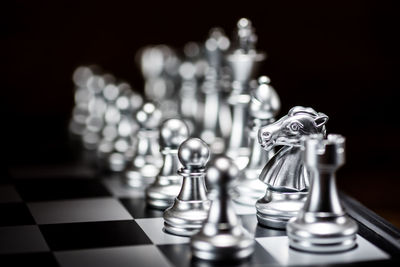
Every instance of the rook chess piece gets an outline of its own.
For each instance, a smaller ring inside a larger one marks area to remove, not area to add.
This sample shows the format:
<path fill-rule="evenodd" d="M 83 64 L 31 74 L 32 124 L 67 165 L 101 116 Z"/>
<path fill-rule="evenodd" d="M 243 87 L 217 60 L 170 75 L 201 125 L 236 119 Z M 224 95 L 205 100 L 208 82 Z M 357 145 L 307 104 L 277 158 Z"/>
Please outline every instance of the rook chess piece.
<path fill-rule="evenodd" d="M 146 191 L 147 204 L 154 208 L 163 209 L 167 208 L 172 205 L 181 188 L 182 177 L 177 174 L 179 165 L 178 154 L 178 149 L 181 143 L 189 137 L 189 129 L 183 121 L 178 119 L 169 119 L 164 121 L 160 128 L 160 139 L 161 151 L 163 158 L 163 165 L 154 183 L 149 186 Z"/>
<path fill-rule="evenodd" d="M 259 129 L 258 133 L 258 137 L 261 147 L 268 151 L 272 149 L 277 145 L 284 145 L 267 163 L 258 178 L 267 185 L 266 194 L 256 202 L 257 218 L 259 223 L 265 226 L 284 229 L 288 220 L 296 215 L 303 206 L 308 193 L 309 183 L 309 173 L 303 163 L 301 155 L 301 137 L 318 133 L 326 134 L 325 125 L 328 119 L 325 114 L 317 112 L 311 108 L 298 106 L 291 109 L 287 115 L 275 122 Z"/>
<path fill-rule="evenodd" d="M 183 167 L 178 172 L 183 178 L 182 187 L 172 207 L 171 207 L 164 212 L 164 228 L 166 232 L 177 235 L 186 236 L 190 236 L 198 232 L 206 219 L 210 203 L 207 197 L 205 182 L 204 178 L 205 174 L 205 166 L 209 158 L 210 154 L 207 144 L 200 139 L 196 138 L 190 138 L 181 144 L 179 148 L 178 155 Z"/>
<path fill-rule="evenodd" d="M 305 147 L 303 155 L 304 163 L 311 172 L 312 177 L 311 181 L 310 192 L 305 205 L 296 218 L 292 218 L 287 225 L 287 231 L 290 246 L 296 249 L 313 252 L 335 252 L 344 251 L 353 248 L 356 244 L 356 235 L 358 227 L 354 220 L 347 216 L 341 205 L 337 191 L 335 173 L 345 162 L 345 138 L 340 135 L 329 134 L 327 139 L 323 139 L 323 135 L 313 135 L 305 140 Z"/>
<path fill-rule="evenodd" d="M 232 201 L 230 196 L 230 192 L 233 183 L 239 172 L 239 170 L 230 158 L 223 156 L 218 156 L 212 162 L 207 171 L 207 185 L 211 190 L 209 195 L 212 202 L 207 219 L 200 232 L 192 237 L 191 242 L 192 252 L 195 257 L 206 260 L 237 260 L 246 258 L 252 254 L 254 250 L 254 239 L 242 226 L 239 218 L 235 213 L 232 206 Z"/>

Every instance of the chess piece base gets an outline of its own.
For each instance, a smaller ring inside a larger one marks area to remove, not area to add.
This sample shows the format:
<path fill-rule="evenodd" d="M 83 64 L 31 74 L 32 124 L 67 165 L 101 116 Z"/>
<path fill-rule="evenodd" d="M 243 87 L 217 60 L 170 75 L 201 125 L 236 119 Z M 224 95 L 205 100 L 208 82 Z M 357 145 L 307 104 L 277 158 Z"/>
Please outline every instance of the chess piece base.
<path fill-rule="evenodd" d="M 146 199 L 147 203 L 150 207 L 158 209 L 163 210 L 173 205 L 174 201 L 176 197 L 179 193 L 181 188 L 181 177 L 162 177 L 163 179 L 172 181 L 174 183 L 167 185 L 157 184 L 153 184 L 149 186 L 146 190 Z"/>
<path fill-rule="evenodd" d="M 191 236 L 197 233 L 201 228 L 204 222 L 207 218 L 208 212 L 210 205 L 210 201 L 193 201 L 195 200 L 187 201 L 182 201 L 178 199 L 175 199 L 175 204 L 164 212 L 164 230 L 168 233 L 181 236 Z"/>
<path fill-rule="evenodd" d="M 266 185 L 257 178 L 255 179 L 249 179 L 243 176 L 239 181 L 234 190 L 237 196 L 237 197 L 233 199 L 233 201 L 247 206 L 253 206 L 256 204 L 257 200 L 261 198 L 265 195 L 266 191 Z"/>
<path fill-rule="evenodd" d="M 287 226 L 287 232 L 289 239 L 289 245 L 293 248 L 304 251 L 322 253 L 329 253 L 340 252 L 352 249 L 356 246 L 356 235 L 358 228 L 357 224 L 350 218 L 346 215 L 338 216 L 327 215 L 326 213 L 314 214 L 316 213 L 302 213 L 298 218 L 294 218 L 290 220 Z"/>
<path fill-rule="evenodd" d="M 258 222 L 263 226 L 280 229 L 285 229 L 288 221 L 293 217 L 297 216 L 298 213 L 303 207 L 308 194 L 307 192 L 282 192 L 274 191 L 267 189 L 265 196 L 256 202 L 257 218 Z"/>
<path fill-rule="evenodd" d="M 134 167 L 126 171 L 125 176 L 127 180 L 127 184 L 133 187 L 142 187 L 147 186 L 152 183 L 154 182 L 155 178 L 159 171 L 159 167 L 158 169 L 155 165 L 149 164 L 147 165 L 142 166 L 144 167 L 138 168 Z"/>

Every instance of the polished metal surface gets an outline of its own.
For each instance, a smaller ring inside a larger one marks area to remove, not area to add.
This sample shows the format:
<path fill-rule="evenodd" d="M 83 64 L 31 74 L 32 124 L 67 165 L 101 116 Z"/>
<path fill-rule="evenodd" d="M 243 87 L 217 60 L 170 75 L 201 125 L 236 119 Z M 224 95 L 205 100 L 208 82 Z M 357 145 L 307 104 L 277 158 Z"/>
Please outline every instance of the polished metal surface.
<path fill-rule="evenodd" d="M 140 128 L 136 135 L 137 140 L 135 154 L 125 173 L 126 181 L 130 186 L 139 187 L 153 183 L 162 165 L 162 160 L 159 148 L 159 135 L 158 128 L 162 118 L 162 114 L 155 104 L 149 102 L 145 102 L 135 115 L 135 119 L 139 124 Z"/>
<path fill-rule="evenodd" d="M 254 251 L 254 239 L 243 227 L 239 218 L 235 213 L 232 206 L 233 205 L 230 194 L 234 182 L 239 172 L 239 170 L 232 160 L 225 156 L 217 156 L 209 165 L 207 172 L 207 187 L 211 190 L 209 195 L 212 202 L 207 219 L 201 229 L 201 231 L 192 237 L 191 242 L 192 253 L 194 257 L 206 260 L 239 260 L 249 257 Z"/>
<path fill-rule="evenodd" d="M 265 195 L 266 188 L 265 184 L 258 179 L 261 172 L 265 164 L 274 154 L 272 150 L 267 152 L 258 143 L 257 136 L 259 128 L 265 126 L 274 122 L 276 114 L 280 111 L 280 101 L 276 92 L 270 84 L 270 79 L 266 76 L 261 76 L 258 80 L 258 86 L 251 93 L 251 100 L 248 108 L 250 117 L 250 123 L 248 124 L 250 141 L 250 157 L 249 162 L 245 168 L 241 172 L 234 190 L 238 194 L 233 200 L 244 205 L 254 206 L 257 200 Z"/>
<path fill-rule="evenodd" d="M 249 94 L 250 88 L 250 83 L 257 71 L 259 64 L 265 59 L 266 55 L 255 50 L 255 46 L 257 39 L 254 28 L 248 19 L 242 18 L 237 24 L 236 39 L 237 37 L 237 48 L 230 53 L 227 57 L 227 61 L 232 71 L 233 80 L 231 93 L 228 100 L 232 110 L 232 128 L 227 151 L 227 155 L 232 158 L 240 169 L 244 169 L 248 163 L 250 152 L 248 141 L 248 136 L 246 127 L 248 119 L 248 112 L 247 108 L 251 98 Z"/>
<path fill-rule="evenodd" d="M 358 227 L 354 220 L 349 217 L 341 205 L 337 190 L 335 172 L 345 164 L 345 139 L 342 135 L 330 134 L 325 140 L 323 135 L 319 134 L 305 138 L 303 158 L 305 164 L 312 174 L 310 192 L 306 202 L 302 210 L 296 217 L 291 219 L 287 225 L 287 231 L 290 246 L 297 249 L 312 252 L 338 252 L 353 249 L 356 245 L 356 235 Z"/>
<path fill-rule="evenodd" d="M 209 149 L 206 143 L 200 139 L 196 138 L 189 138 L 180 145 L 178 153 L 179 159 L 183 166 L 178 172 L 179 175 L 183 177 L 182 187 L 172 207 L 168 208 L 164 213 L 164 230 L 168 233 L 183 236 L 191 236 L 199 231 L 204 221 L 206 220 L 210 204 L 210 202 L 207 197 L 207 192 L 204 179 L 205 173 L 205 167 L 209 159 L 210 155 Z"/>
<path fill-rule="evenodd" d="M 173 204 L 176 197 L 180 191 L 182 183 L 182 177 L 177 174 L 178 169 L 180 166 L 178 156 L 178 149 L 181 143 L 189 137 L 189 129 L 183 121 L 179 119 L 168 119 L 161 124 L 160 131 L 160 141 L 161 151 L 163 158 L 163 165 L 154 182 L 146 190 L 146 201 L 149 206 L 158 209 L 165 209 L 169 207 Z"/>
<path fill-rule="evenodd" d="M 309 172 L 303 163 L 301 150 L 302 144 L 301 140 L 305 136 L 318 133 L 325 134 L 325 125 L 328 119 L 325 114 L 317 112 L 311 108 L 296 106 L 289 111 L 287 115 L 275 122 L 259 129 L 258 134 L 259 143 L 263 149 L 269 151 L 279 144 L 283 146 L 267 163 L 260 174 L 259 179 L 267 185 L 266 195 L 256 202 L 257 218 L 261 225 L 277 228 L 285 228 L 287 221 L 301 209 L 308 194 L 309 184 Z"/>

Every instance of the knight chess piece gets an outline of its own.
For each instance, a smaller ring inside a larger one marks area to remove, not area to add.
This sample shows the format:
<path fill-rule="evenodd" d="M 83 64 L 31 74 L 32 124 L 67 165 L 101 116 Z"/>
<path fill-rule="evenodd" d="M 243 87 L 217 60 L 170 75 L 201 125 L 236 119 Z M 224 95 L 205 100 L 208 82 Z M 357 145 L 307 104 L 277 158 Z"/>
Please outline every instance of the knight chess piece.
<path fill-rule="evenodd" d="M 248 142 L 247 134 L 245 133 L 248 116 L 247 108 L 250 101 L 250 97 L 249 93 L 250 87 L 250 83 L 257 71 L 259 64 L 266 58 L 266 54 L 261 52 L 256 51 L 255 46 L 257 39 L 257 37 L 251 23 L 248 19 L 243 18 L 239 20 L 237 27 L 237 49 L 227 56 L 227 61 L 232 71 L 232 90 L 228 99 L 228 102 L 232 110 L 232 128 L 227 151 L 227 155 L 232 158 L 240 169 L 243 169 L 248 163 L 250 152 Z"/>
<path fill-rule="evenodd" d="M 164 220 L 164 228 L 166 232 L 176 235 L 185 236 L 190 236 L 198 232 L 206 219 L 210 204 L 207 195 L 204 177 L 205 175 L 205 167 L 209 159 L 210 155 L 209 149 L 206 143 L 200 139 L 196 138 L 189 138 L 180 145 L 178 153 L 179 159 L 183 166 L 178 172 L 183 178 L 182 186 L 178 196 L 177 196 L 173 205 L 165 211 L 163 216 Z"/>
<path fill-rule="evenodd" d="M 301 149 L 301 139 L 305 136 L 320 133 L 325 135 L 326 131 L 325 126 L 328 118 L 325 114 L 316 112 L 314 109 L 297 106 L 290 110 L 288 114 L 275 122 L 259 129 L 258 135 L 259 142 L 262 148 L 268 151 L 272 149 L 277 145 L 284 146 L 266 164 L 259 177 L 260 180 L 267 185 L 266 194 L 256 202 L 257 217 L 259 224 L 269 227 L 284 229 L 289 219 L 296 216 L 303 206 L 308 194 L 309 186 L 309 172 L 303 163 Z"/>
<path fill-rule="evenodd" d="M 151 207 L 163 210 L 171 206 L 174 202 L 174 200 L 180 191 L 182 182 L 182 177 L 177 174 L 179 166 L 178 149 L 181 143 L 189 137 L 189 130 L 186 124 L 181 119 L 169 119 L 164 121 L 160 128 L 160 139 L 161 151 L 163 158 L 163 165 L 153 184 L 150 185 L 146 190 L 146 198 L 147 204 Z"/>
<path fill-rule="evenodd" d="M 303 157 L 304 163 L 310 171 L 312 176 L 309 196 L 303 208 L 296 217 L 291 219 L 287 225 L 287 231 L 290 246 L 297 249 L 312 252 L 336 252 L 345 251 L 354 248 L 356 244 L 356 235 L 358 227 L 354 220 L 349 217 L 341 205 L 337 190 L 335 173 L 345 162 L 345 139 L 342 135 L 329 134 L 325 140 L 320 133 L 319 135 L 313 135 L 305 139 Z"/>
<path fill-rule="evenodd" d="M 261 172 L 265 164 L 273 155 L 273 149 L 268 152 L 262 149 L 257 140 L 257 135 L 260 128 L 270 124 L 275 121 L 275 117 L 280 108 L 280 102 L 279 97 L 274 89 L 270 84 L 270 79 L 266 76 L 261 76 L 258 81 L 259 86 L 251 91 L 251 100 L 248 109 L 251 120 L 249 126 L 250 146 L 251 150 L 249 162 L 242 172 L 241 170 L 235 190 L 238 196 L 234 198 L 234 201 L 245 205 L 254 206 L 257 200 L 264 196 L 266 188 L 265 184 L 258 179 Z"/>
<path fill-rule="evenodd" d="M 254 251 L 254 239 L 243 227 L 239 218 L 235 213 L 233 209 L 233 204 L 230 195 L 233 183 L 239 172 L 239 170 L 231 159 L 225 156 L 218 156 L 211 162 L 207 172 L 207 186 L 211 191 L 209 195 L 212 202 L 207 219 L 200 232 L 192 237 L 191 242 L 192 253 L 195 257 L 206 260 L 237 260 L 249 257 Z"/>
<path fill-rule="evenodd" d="M 159 136 L 158 128 L 162 118 L 162 114 L 155 104 L 150 102 L 145 102 L 135 115 L 135 118 L 138 123 L 140 128 L 137 133 L 137 137 L 136 152 L 130 165 L 126 171 L 125 174 L 127 184 L 134 187 L 141 187 L 153 183 L 162 165 L 162 160 L 159 148 L 158 136 Z"/>

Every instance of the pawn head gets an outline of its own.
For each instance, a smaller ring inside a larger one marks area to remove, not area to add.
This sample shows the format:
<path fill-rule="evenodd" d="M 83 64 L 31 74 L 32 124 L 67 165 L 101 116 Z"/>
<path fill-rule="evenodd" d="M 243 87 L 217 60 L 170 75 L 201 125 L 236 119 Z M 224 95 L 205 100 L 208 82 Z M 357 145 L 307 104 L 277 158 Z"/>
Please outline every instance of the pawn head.
<path fill-rule="evenodd" d="M 168 119 L 163 122 L 160 128 L 160 143 L 161 147 L 167 147 L 173 149 L 178 149 L 178 148 L 182 142 L 186 140 L 189 136 L 189 130 L 187 126 L 182 120 L 178 119 Z"/>
<path fill-rule="evenodd" d="M 225 188 L 229 187 L 232 183 L 237 177 L 239 173 L 239 169 L 233 161 L 233 160 L 225 156 L 219 156 L 210 162 L 207 172 L 206 177 L 207 183 L 207 187 L 211 189 Z"/>
<path fill-rule="evenodd" d="M 210 155 L 209 147 L 205 142 L 198 138 L 189 138 L 181 144 L 179 148 L 178 155 L 180 161 L 185 168 L 190 169 L 203 169 L 207 163 L 209 159 Z"/>

